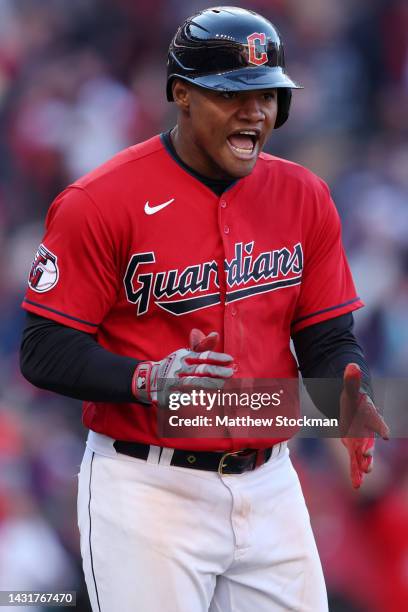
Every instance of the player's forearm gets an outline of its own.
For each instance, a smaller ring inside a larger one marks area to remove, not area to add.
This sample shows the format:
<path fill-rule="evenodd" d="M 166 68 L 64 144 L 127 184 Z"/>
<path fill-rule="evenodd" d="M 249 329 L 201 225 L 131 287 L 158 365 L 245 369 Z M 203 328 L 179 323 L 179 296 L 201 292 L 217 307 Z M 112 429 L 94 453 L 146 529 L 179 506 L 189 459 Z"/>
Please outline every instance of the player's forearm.
<path fill-rule="evenodd" d="M 295 335 L 293 339 L 299 363 L 299 368 L 304 379 L 307 390 L 317 408 L 323 413 L 331 418 L 339 418 L 339 400 L 343 385 L 343 376 L 345 368 L 349 363 L 357 363 L 360 367 L 362 374 L 362 387 L 371 398 L 373 396 L 368 365 L 363 351 L 353 333 L 353 318 L 351 313 L 318 324 L 305 329 Z M 329 379 L 323 385 L 321 379 Z"/>
<path fill-rule="evenodd" d="M 32 314 L 28 314 L 26 327 L 24 331 L 20 356 L 21 370 L 26 379 L 38 387 L 56 392 L 77 399 L 101 402 L 130 402 L 135 401 L 131 391 L 131 383 L 137 360 L 112 353 L 100 346 L 91 335 L 59 324 Z"/>

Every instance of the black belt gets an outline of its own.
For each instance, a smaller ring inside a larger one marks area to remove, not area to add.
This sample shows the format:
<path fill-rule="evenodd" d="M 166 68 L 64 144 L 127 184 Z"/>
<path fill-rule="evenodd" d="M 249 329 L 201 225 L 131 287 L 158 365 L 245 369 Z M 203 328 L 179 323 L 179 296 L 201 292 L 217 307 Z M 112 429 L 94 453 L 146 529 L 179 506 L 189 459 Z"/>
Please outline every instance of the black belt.
<path fill-rule="evenodd" d="M 221 474 L 240 474 L 244 472 L 253 470 L 266 462 L 270 459 L 273 447 L 263 449 L 245 449 L 233 452 L 193 451 L 174 449 L 170 465 L 174 466 L 191 468 L 200 470 L 215 471 Z M 113 445 L 117 452 L 137 458 L 147 460 L 150 449 L 150 445 L 127 441 L 115 440 Z M 160 453 L 164 450 L 160 447 Z"/>

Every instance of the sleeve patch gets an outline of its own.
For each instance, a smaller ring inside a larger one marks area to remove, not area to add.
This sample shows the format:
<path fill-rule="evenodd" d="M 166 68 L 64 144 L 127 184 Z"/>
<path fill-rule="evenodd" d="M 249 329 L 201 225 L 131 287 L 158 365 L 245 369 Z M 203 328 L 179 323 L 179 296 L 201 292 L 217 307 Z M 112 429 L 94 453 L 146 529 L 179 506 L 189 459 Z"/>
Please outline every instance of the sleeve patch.
<path fill-rule="evenodd" d="M 34 291 L 40 293 L 46 292 L 52 289 L 57 283 L 59 279 L 59 271 L 57 263 L 57 256 L 50 251 L 41 243 L 33 260 L 28 282 L 29 287 Z"/>

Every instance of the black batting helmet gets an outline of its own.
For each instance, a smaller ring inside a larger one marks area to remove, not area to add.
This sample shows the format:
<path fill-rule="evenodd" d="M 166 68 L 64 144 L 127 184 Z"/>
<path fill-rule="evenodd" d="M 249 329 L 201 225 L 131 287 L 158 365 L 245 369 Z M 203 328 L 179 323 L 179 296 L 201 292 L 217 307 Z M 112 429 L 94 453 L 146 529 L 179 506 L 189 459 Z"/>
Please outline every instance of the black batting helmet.
<path fill-rule="evenodd" d="M 203 88 L 222 91 L 237 91 L 278 88 L 278 111 L 275 128 L 279 127 L 288 119 L 291 97 L 291 89 L 302 88 L 286 75 L 283 46 L 278 31 L 268 20 L 252 11 L 235 7 L 216 7 L 203 10 L 189 17 L 178 29 L 169 47 L 167 74 L 167 100 L 173 101 L 172 85 L 174 78 L 180 78 Z"/>

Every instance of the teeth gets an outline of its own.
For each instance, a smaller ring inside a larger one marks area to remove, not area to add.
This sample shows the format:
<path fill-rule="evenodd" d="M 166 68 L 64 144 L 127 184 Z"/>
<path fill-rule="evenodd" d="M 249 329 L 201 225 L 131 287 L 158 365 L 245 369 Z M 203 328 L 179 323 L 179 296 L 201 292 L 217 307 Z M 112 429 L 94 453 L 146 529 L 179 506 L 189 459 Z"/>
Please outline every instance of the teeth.
<path fill-rule="evenodd" d="M 245 135 L 249 135 L 256 136 L 256 132 L 254 131 L 241 131 L 238 133 Z"/>
<path fill-rule="evenodd" d="M 245 153 L 247 154 L 252 152 L 253 150 L 253 149 L 251 150 L 238 147 L 234 145 L 230 145 L 232 146 L 232 148 L 241 153 Z"/>

